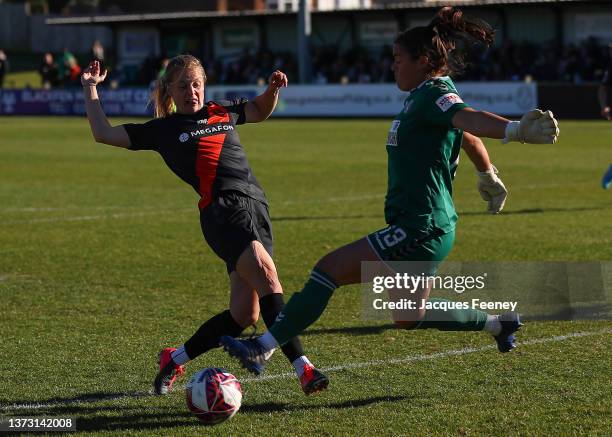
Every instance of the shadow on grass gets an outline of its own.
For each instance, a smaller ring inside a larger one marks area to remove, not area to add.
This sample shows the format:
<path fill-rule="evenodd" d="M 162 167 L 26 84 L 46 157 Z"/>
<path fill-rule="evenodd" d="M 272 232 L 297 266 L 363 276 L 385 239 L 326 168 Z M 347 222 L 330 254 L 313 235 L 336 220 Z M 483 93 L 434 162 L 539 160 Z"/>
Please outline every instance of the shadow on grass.
<path fill-rule="evenodd" d="M 336 328 L 321 328 L 309 329 L 301 333 L 300 337 L 325 334 L 345 334 L 357 336 L 372 335 L 376 335 L 388 330 L 398 328 L 393 324 L 387 324 L 383 325 L 359 326 Z"/>
<path fill-rule="evenodd" d="M 132 391 L 134 392 L 98 392 L 83 394 L 77 396 L 67 397 L 55 397 L 42 400 L 13 400 L 8 403 L 0 406 L 0 414 L 10 414 L 17 415 L 23 413 L 29 415 L 32 411 L 43 412 L 49 411 L 60 412 L 56 410 L 62 408 L 66 410 L 65 412 L 78 412 L 82 405 L 80 404 L 85 404 L 124 399 L 131 399 L 154 396 L 149 392 Z M 97 411 L 105 407 L 95 407 Z"/>
<path fill-rule="evenodd" d="M 301 405 L 285 404 L 277 402 L 270 402 L 259 404 L 244 405 L 240 410 L 243 414 L 264 413 L 286 412 L 311 410 L 324 408 L 331 409 L 345 409 L 362 407 L 383 402 L 398 402 L 408 400 L 409 396 L 381 396 L 347 401 L 337 403 L 309 405 Z"/>
<path fill-rule="evenodd" d="M 505 210 L 500 213 L 500 215 L 513 215 L 536 214 L 540 213 L 563 212 L 568 212 L 591 211 L 602 210 L 609 209 L 609 207 L 601 207 L 585 207 L 563 208 L 553 207 L 555 208 L 537 208 L 525 209 L 510 211 Z M 484 211 L 458 211 L 458 216 L 468 216 L 491 215 L 488 211 L 482 210 Z"/>
<path fill-rule="evenodd" d="M 76 417 L 76 425 L 77 431 L 136 431 L 162 429 L 168 429 L 185 426 L 199 426 L 199 422 L 185 409 L 181 412 L 169 411 L 165 408 L 159 407 L 154 408 L 133 406 L 104 406 L 98 407 L 74 404 L 50 407 L 41 411 L 37 411 L 36 415 L 68 415 Z M 258 404 L 249 404 L 243 405 L 239 413 L 248 415 L 277 413 L 323 409 L 347 409 L 363 407 L 379 403 L 392 402 L 400 402 L 410 398 L 406 396 L 382 396 L 325 404 L 318 403 L 302 405 L 288 404 L 277 402 L 269 402 Z M 97 415 L 97 417 L 80 417 L 84 415 Z"/>
<path fill-rule="evenodd" d="M 369 215 L 355 215 L 333 216 L 279 216 L 270 218 L 273 221 L 313 221 L 336 220 L 359 219 L 382 219 L 383 218 L 381 214 L 373 214 Z"/>
<path fill-rule="evenodd" d="M 271 217 L 272 221 L 314 221 L 358 219 L 383 219 L 382 214 L 371 214 L 367 215 L 354 215 L 332 216 L 283 216 Z M 569 212 L 592 211 L 609 209 L 609 207 L 600 206 L 598 207 L 585 207 L 563 208 L 554 207 L 550 208 L 531 208 L 511 211 L 505 210 L 499 215 L 514 215 L 539 214 L 557 212 Z M 484 209 L 477 211 L 459 211 L 458 216 L 487 216 L 492 215 Z"/>

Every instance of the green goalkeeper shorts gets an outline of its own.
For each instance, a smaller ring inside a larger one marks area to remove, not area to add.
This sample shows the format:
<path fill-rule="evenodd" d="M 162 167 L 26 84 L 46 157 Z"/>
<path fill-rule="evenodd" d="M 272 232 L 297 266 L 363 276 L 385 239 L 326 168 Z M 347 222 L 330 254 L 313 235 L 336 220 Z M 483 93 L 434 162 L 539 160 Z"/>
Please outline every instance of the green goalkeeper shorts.
<path fill-rule="evenodd" d="M 454 240 L 454 230 L 447 233 L 438 230 L 434 230 L 430 232 L 416 231 L 396 225 L 390 225 L 385 228 L 370 234 L 367 237 L 368 241 L 381 260 L 385 262 L 398 261 L 403 261 L 440 262 L 446 258 L 453 246 Z"/>

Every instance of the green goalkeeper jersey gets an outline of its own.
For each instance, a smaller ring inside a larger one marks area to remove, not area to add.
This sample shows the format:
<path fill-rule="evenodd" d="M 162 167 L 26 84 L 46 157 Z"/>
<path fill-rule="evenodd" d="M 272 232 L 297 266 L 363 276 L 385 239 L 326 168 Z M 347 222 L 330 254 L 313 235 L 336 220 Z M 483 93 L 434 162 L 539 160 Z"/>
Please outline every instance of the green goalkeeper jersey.
<path fill-rule="evenodd" d="M 449 77 L 440 77 L 427 80 L 411 91 L 405 101 L 404 108 L 393 121 L 388 136 L 386 147 L 388 155 L 388 187 L 385 204 L 385 218 L 388 224 L 397 224 L 412 229 L 428 232 L 435 230 L 446 232 L 454 230 L 457 217 L 452 198 L 452 182 L 457 167 L 463 132 L 453 127 L 451 121 L 457 111 L 468 106 L 460 98 L 453 82 Z"/>

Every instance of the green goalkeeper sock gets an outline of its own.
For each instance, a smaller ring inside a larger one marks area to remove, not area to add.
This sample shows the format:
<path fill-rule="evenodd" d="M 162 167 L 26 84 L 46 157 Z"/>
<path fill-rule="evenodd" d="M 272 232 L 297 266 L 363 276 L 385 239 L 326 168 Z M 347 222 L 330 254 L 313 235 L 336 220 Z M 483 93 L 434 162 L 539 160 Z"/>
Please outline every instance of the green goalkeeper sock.
<path fill-rule="evenodd" d="M 444 331 L 479 331 L 484 330 L 488 315 L 486 312 L 474 309 L 455 309 L 452 305 L 456 302 L 445 299 L 436 298 L 432 298 L 427 301 L 437 307 L 433 308 L 427 310 L 424 317 L 414 329 L 426 329 L 433 328 Z"/>
<path fill-rule="evenodd" d="M 333 293 L 337 286 L 333 278 L 315 267 L 311 273 L 311 275 L 301 292 L 295 293 L 287 303 L 277 318 L 277 320 L 269 329 L 269 333 L 275 338 L 280 346 L 286 343 L 316 321 L 323 313 Z"/>

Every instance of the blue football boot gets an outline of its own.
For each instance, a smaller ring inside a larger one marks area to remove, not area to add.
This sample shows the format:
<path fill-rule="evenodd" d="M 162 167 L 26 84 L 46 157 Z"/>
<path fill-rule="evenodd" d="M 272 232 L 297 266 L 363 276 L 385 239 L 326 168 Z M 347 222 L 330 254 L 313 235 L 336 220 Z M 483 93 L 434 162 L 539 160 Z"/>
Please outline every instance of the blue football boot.
<path fill-rule="evenodd" d="M 502 314 L 498 318 L 502 326 L 500 334 L 494 337 L 497 343 L 498 350 L 503 353 L 509 352 L 516 347 L 515 340 L 516 342 L 515 334 L 523 325 L 520 321 L 519 314 L 514 312 Z"/>
<path fill-rule="evenodd" d="M 612 163 L 604 174 L 602 178 L 601 185 L 602 183 L 602 188 L 607 189 L 609 189 L 612 185 Z"/>
<path fill-rule="evenodd" d="M 261 344 L 257 341 L 257 337 L 243 340 L 239 340 L 229 336 L 222 336 L 220 339 L 220 344 L 227 353 L 232 357 L 237 359 L 241 364 L 243 368 L 256 375 L 261 375 L 264 370 L 266 362 L 271 354 L 266 352 Z"/>

